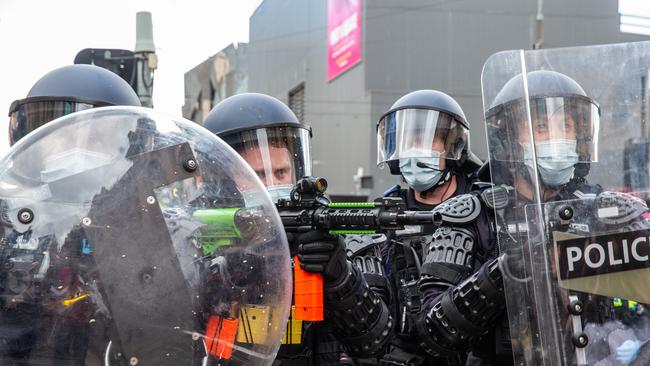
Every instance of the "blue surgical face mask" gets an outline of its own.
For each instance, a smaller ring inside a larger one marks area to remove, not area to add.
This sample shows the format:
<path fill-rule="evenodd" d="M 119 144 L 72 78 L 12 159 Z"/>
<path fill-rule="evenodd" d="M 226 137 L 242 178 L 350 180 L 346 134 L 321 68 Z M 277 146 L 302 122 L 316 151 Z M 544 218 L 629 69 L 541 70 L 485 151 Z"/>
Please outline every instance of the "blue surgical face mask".
<path fill-rule="evenodd" d="M 267 187 L 267 191 L 268 191 L 273 203 L 277 203 L 279 199 L 290 199 L 290 194 L 294 186 L 290 184 L 285 185 L 281 185 L 271 186 Z"/>
<path fill-rule="evenodd" d="M 576 148 L 577 144 L 576 140 L 557 139 L 536 143 L 537 161 L 537 167 L 541 180 L 546 186 L 553 187 L 557 187 L 568 183 L 574 175 L 575 165 L 579 160 Z M 531 144 L 527 143 L 523 145 L 524 151 L 524 162 L 527 167 L 531 177 L 534 171 L 533 153 Z"/>
<path fill-rule="evenodd" d="M 290 197 L 290 193 L 294 186 L 290 184 L 288 185 L 279 185 L 266 187 L 267 191 L 270 196 L 271 200 L 273 204 L 277 203 L 280 198 L 289 199 Z M 265 196 L 263 191 L 257 190 L 251 190 L 249 191 L 243 191 L 242 193 L 245 203 L 246 207 L 252 207 L 261 206 L 266 203 Z"/>
<path fill-rule="evenodd" d="M 431 188 L 439 182 L 442 178 L 443 172 L 440 168 L 440 158 L 438 153 L 438 156 L 430 157 L 404 157 L 399 160 L 399 165 L 402 175 L 409 186 L 418 192 L 422 192 Z M 405 155 L 418 155 L 418 152 L 415 151 Z M 431 152 L 423 152 L 419 155 L 431 155 Z M 432 154 L 436 154 L 435 150 Z M 419 162 L 421 166 L 417 166 Z"/>

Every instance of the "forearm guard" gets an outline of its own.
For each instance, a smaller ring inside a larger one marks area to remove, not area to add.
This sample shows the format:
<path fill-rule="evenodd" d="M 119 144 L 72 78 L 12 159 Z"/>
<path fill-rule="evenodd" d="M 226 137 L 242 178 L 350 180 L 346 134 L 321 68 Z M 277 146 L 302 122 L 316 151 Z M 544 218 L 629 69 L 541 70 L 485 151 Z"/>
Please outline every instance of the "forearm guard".
<path fill-rule="evenodd" d="M 351 355 L 362 357 L 368 357 L 382 349 L 390 339 L 392 335 L 393 320 L 386 305 L 382 300 L 369 286 L 364 277 L 356 267 L 348 262 L 348 272 L 344 279 L 337 284 L 331 286 L 325 285 L 325 296 L 326 320 L 331 321 L 335 333 L 341 344 L 345 346 Z"/>
<path fill-rule="evenodd" d="M 502 276 L 497 258 L 484 264 L 478 271 L 458 285 L 448 289 L 427 306 L 423 307 L 417 326 L 418 333 L 422 340 L 421 346 L 430 354 L 436 356 L 447 356 L 463 352 L 469 347 L 469 342 L 485 334 L 496 322 L 503 313 L 505 308 L 505 301 Z"/>

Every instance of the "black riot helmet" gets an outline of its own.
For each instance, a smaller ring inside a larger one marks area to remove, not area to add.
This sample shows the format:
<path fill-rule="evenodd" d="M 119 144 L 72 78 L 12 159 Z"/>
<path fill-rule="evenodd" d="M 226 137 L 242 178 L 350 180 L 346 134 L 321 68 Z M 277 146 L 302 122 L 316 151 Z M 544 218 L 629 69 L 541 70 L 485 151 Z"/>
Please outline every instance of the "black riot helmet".
<path fill-rule="evenodd" d="M 544 70 L 528 72 L 526 80 L 527 90 L 521 74 L 514 77 L 505 84 L 485 113 L 488 137 L 494 146 L 491 151 L 493 161 L 523 162 L 531 158 L 532 145 L 528 141 L 532 132 L 539 165 L 540 155 L 545 154 L 554 160 L 554 164 L 559 164 L 563 158 L 575 163 L 575 176 L 582 177 L 586 176 L 589 170 L 589 163 L 596 162 L 598 157 L 599 106 L 575 80 L 559 72 Z M 570 153 L 556 148 L 568 143 L 575 144 Z M 527 106 L 530 110 L 531 129 L 528 130 Z M 528 103 L 524 102 L 526 90 L 528 95 Z M 544 181 L 548 185 L 557 185 Z"/>
<path fill-rule="evenodd" d="M 471 153 L 469 146 L 469 124 L 461 107 L 453 98 L 442 92 L 434 90 L 418 90 L 405 95 L 396 101 L 386 113 L 380 118 L 377 124 L 377 144 L 378 148 L 377 159 L 377 165 L 388 164 L 391 174 L 400 175 L 399 160 L 406 158 L 431 158 L 440 157 L 446 160 L 447 170 L 465 170 L 470 171 L 479 167 L 481 163 L 479 159 Z M 433 144 L 439 144 L 438 148 L 433 148 Z M 445 176 L 449 177 L 449 171 Z"/>
<path fill-rule="evenodd" d="M 292 186 L 302 177 L 311 175 L 311 164 L 310 147 L 311 129 L 299 121 L 293 112 L 282 102 L 270 96 L 256 93 L 244 93 L 227 98 L 216 105 L 210 112 L 202 125 L 221 138 L 238 152 L 249 164 L 267 187 L 273 199 L 288 195 Z"/>
<path fill-rule="evenodd" d="M 138 96 L 128 83 L 114 73 L 105 69 L 91 65 L 74 64 L 62 67 L 49 72 L 38 80 L 31 88 L 26 98 L 14 101 L 10 106 L 9 115 L 10 119 L 9 130 L 9 137 L 11 146 L 30 132 L 47 123 L 62 116 L 75 112 L 96 107 L 111 106 L 141 106 Z"/>

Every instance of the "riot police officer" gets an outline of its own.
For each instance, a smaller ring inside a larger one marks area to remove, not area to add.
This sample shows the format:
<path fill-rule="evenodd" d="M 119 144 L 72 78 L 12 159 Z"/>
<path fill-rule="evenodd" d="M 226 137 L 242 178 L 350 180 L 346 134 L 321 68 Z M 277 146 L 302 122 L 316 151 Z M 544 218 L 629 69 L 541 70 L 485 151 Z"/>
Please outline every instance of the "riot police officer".
<path fill-rule="evenodd" d="M 11 146 L 30 132 L 52 120 L 71 113 L 96 107 L 111 106 L 141 106 L 139 98 L 130 85 L 114 73 L 100 67 L 89 65 L 74 64 L 55 69 L 42 77 L 34 84 L 28 93 L 26 98 L 14 101 L 11 105 L 9 111 L 9 141 Z"/>
<path fill-rule="evenodd" d="M 523 100 L 523 83 L 521 75 L 512 79 L 503 86 L 486 112 L 486 120 L 490 144 L 501 144 L 492 151 L 490 166 L 494 182 L 515 182 L 511 185 L 498 185 L 489 190 L 491 203 L 497 214 L 494 236 L 506 237 L 508 226 L 515 227 L 526 223 L 522 207 L 535 201 L 533 185 L 539 175 L 540 187 L 544 200 L 563 200 L 600 193 L 601 187 L 589 185 L 585 179 L 597 141 L 598 112 L 597 105 L 574 80 L 560 73 L 549 71 L 535 71 L 527 74 L 529 101 Z M 473 340 L 472 352 L 469 357 L 468 364 L 509 364 L 513 362 L 510 338 L 516 339 L 518 335 L 510 334 L 503 308 L 505 301 L 501 268 L 516 272 L 523 257 L 519 254 L 502 257 L 500 267 L 497 260 L 489 262 L 483 275 L 473 280 L 487 285 L 479 295 L 489 303 L 499 304 L 498 310 L 490 314 L 483 310 L 478 312 L 470 306 L 462 309 L 462 313 L 473 327 L 459 328 L 467 332 L 466 340 Z M 530 100 L 533 138 L 526 126 L 526 105 Z M 460 303 L 464 297 L 472 299 L 472 294 L 456 296 L 455 302 Z M 435 320 L 436 313 L 434 309 L 426 316 L 431 321 Z M 484 309 L 482 304 L 471 304 L 477 308 Z"/>
<path fill-rule="evenodd" d="M 274 202 L 280 199 L 288 199 L 293 186 L 300 178 L 311 175 L 311 166 L 310 145 L 311 129 L 299 121 L 295 115 L 285 104 L 270 96 L 254 93 L 244 93 L 227 98 L 216 105 L 204 120 L 204 126 L 221 138 L 241 155 L 261 179 Z M 340 363 L 340 347 L 326 322 L 304 322 L 291 317 L 284 340 L 276 360 L 281 365 L 335 365 Z M 291 247 L 292 256 L 297 253 L 297 244 L 311 242 L 329 246 L 336 242 L 336 238 L 316 231 L 299 235 L 288 239 L 295 244 Z M 240 182 L 240 188 L 247 206 L 254 206 L 257 198 L 247 194 L 246 182 Z"/>
<path fill-rule="evenodd" d="M 377 123 L 377 133 L 378 153 L 377 162 L 379 166 L 388 165 L 391 175 L 401 175 L 408 187 L 404 189 L 396 186 L 386 192 L 384 196 L 398 196 L 404 199 L 409 209 L 429 210 L 446 199 L 469 191 L 472 182 L 467 178 L 482 162 L 469 150 L 469 124 L 459 104 L 447 94 L 434 90 L 418 90 L 405 95 L 396 101 Z"/>
<path fill-rule="evenodd" d="M 449 232 L 448 227 L 440 228 L 431 225 L 407 227 L 388 236 L 352 236 L 346 238 L 347 251 L 356 267 L 347 263 L 348 271 L 333 282 L 327 304 L 339 338 L 353 356 L 368 358 L 356 360 L 360 363 L 378 363 L 390 365 L 458 364 L 465 359 L 463 352 L 429 353 L 424 351 L 418 325 L 421 321 L 418 317 L 420 310 L 434 295 L 429 290 L 439 293 L 445 289 L 456 284 L 471 272 L 475 263 L 475 253 L 486 250 L 480 246 L 481 239 L 466 229 Z M 408 94 L 396 101 L 377 123 L 378 163 L 388 165 L 392 174 L 401 175 L 407 183 L 407 188 L 394 187 L 385 193 L 386 196 L 402 197 L 408 210 L 432 210 L 442 213 L 448 222 L 454 221 L 472 229 L 485 226 L 484 220 L 478 223 L 480 208 L 474 205 L 475 195 L 466 195 L 472 191 L 472 175 L 481 162 L 469 150 L 469 123 L 457 102 L 442 92 L 431 90 L 420 90 Z M 301 247 L 301 258 L 305 264 L 320 265 L 324 273 L 346 262 L 339 249 L 328 252 L 325 248 L 307 244 Z M 421 275 L 431 283 L 422 297 L 419 290 Z M 457 240 L 449 240 L 450 236 L 462 240 L 462 245 L 456 249 Z M 347 310 L 355 304 L 363 304 L 354 311 Z M 451 250 L 455 251 L 453 256 L 443 255 Z"/>
<path fill-rule="evenodd" d="M 587 172 L 595 136 L 584 133 L 576 134 L 578 122 L 584 132 L 598 130 L 585 128 L 594 124 L 594 104 L 573 80 L 559 73 L 537 72 L 528 74 L 528 89 L 539 110 L 532 108 L 534 139 L 525 139 L 528 129 L 512 127 L 519 122 L 526 108 L 521 109 L 521 94 L 510 89 L 520 85 L 521 79 L 506 85 L 496 98 L 494 108 L 488 112 L 488 132 L 500 135 L 490 137 L 495 143 L 507 141 L 513 134 L 517 134 L 520 144 L 504 144 L 503 148 L 520 149 L 517 153 L 522 157 L 513 166 L 507 166 L 498 158 L 491 161 L 493 174 L 513 174 L 517 176 L 514 186 L 485 187 L 451 199 L 434 209 L 442 215 L 442 223 L 435 231 L 421 271 L 420 287 L 422 302 L 418 320 L 415 324 L 421 347 L 432 355 L 449 357 L 472 349 L 466 364 L 511 364 L 513 360 L 509 344 L 510 336 L 505 318 L 505 300 L 501 268 L 522 258 L 500 258 L 496 238 L 498 231 L 509 230 L 509 224 L 526 224 L 513 218 L 520 212 L 509 204 L 523 205 L 532 201 L 531 175 L 540 174 L 545 199 L 565 199 L 598 192 L 600 187 L 588 185 L 584 177 Z M 532 161 L 534 147 L 538 153 L 536 162 Z M 546 106 L 545 101 L 557 104 Z M 517 199 L 510 199 L 514 191 Z M 493 210 L 498 213 L 496 222 Z M 560 112 L 554 116 L 549 111 Z"/>
<path fill-rule="evenodd" d="M 505 83 L 486 111 L 492 179 L 503 193 L 496 215 L 500 250 L 503 254 L 498 265 L 493 272 L 493 278 L 503 278 L 508 295 L 510 329 L 505 316 L 493 324 L 493 329 L 481 337 L 480 347 L 476 347 L 467 364 L 502 364 L 513 362 L 512 350 L 516 359 L 535 364 L 540 363 L 539 354 L 554 355 L 553 351 L 537 349 L 541 328 L 531 319 L 556 316 L 557 313 L 537 313 L 532 304 L 544 301 L 536 291 L 533 277 L 539 277 L 539 268 L 544 265 L 546 247 L 538 244 L 534 250 L 527 249 L 528 243 L 544 242 L 544 237 L 556 235 L 591 236 L 601 230 L 608 232 L 623 232 L 632 227 L 641 228 L 649 226 L 641 214 L 647 211 L 646 203 L 632 196 L 604 191 L 599 185 L 590 185 L 586 179 L 591 165 L 598 157 L 598 133 L 600 125 L 600 107 L 576 81 L 561 73 L 548 70 L 537 70 L 516 76 Z M 579 350 L 586 346 L 588 337 L 582 331 L 583 322 L 602 330 L 612 315 L 616 301 L 627 304 L 625 300 L 556 289 L 544 296 L 564 298 L 568 303 L 559 313 L 573 318 L 574 339 L 572 347 Z M 599 360 L 593 350 L 586 358 L 583 351 L 575 351 L 577 364 L 594 363 Z M 603 207 L 616 207 L 617 215 L 602 218 L 598 210 Z M 539 231 L 535 225 L 547 220 L 548 232 Z M 551 276 L 561 276 L 561 263 Z M 539 207 L 545 218 L 540 218 L 533 207 Z M 483 330 L 489 328 L 490 322 L 480 323 Z M 561 209 L 565 212 L 554 218 L 553 213 Z M 486 298 L 496 302 L 497 297 L 484 294 Z M 624 318 L 634 317 L 631 310 Z M 557 350 L 557 354 L 575 352 Z M 509 340 L 517 341 L 510 349 Z M 628 350 L 620 348 L 621 357 Z M 526 88 L 529 99 L 524 98 Z M 561 348 L 569 345 L 560 343 Z"/>
<path fill-rule="evenodd" d="M 140 106 L 140 102 L 136 94 L 130 86 L 116 74 L 96 66 L 84 65 L 69 65 L 51 71 L 42 77 L 32 86 L 26 98 L 14 101 L 9 108 L 9 144 L 13 145 L 33 130 L 55 119 L 71 113 L 97 107 L 116 105 Z M 29 315 L 29 304 L 21 306 L 20 313 L 10 306 L 4 310 L 6 315 L 3 321 L 5 325 L 19 320 L 24 331 L 12 336 L 10 331 L 0 335 L 3 342 L 10 344 L 9 348 L 16 358 L 27 357 L 31 351 L 35 337 L 34 331 L 37 325 L 38 317 Z M 73 335 L 58 338 L 57 348 L 66 347 L 75 342 L 77 351 L 74 356 L 79 363 L 85 356 L 84 337 L 77 337 Z M 24 234 L 12 234 L 17 236 L 12 240 L 25 240 Z M 74 273 L 63 277 L 69 278 L 68 282 L 75 282 Z M 86 304 L 83 300 L 76 304 L 77 308 Z M 5 217 L 3 226 L 9 221 Z M 38 309 L 30 309 L 35 313 Z"/>

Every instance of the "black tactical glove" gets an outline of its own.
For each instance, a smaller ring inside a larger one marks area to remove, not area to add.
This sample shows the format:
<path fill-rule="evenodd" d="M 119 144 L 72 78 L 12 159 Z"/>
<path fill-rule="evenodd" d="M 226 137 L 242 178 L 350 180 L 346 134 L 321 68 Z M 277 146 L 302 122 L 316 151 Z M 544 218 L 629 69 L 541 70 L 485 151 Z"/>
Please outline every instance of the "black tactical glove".
<path fill-rule="evenodd" d="M 221 283 L 229 287 L 237 287 L 244 288 L 258 285 L 258 280 L 263 274 L 264 264 L 262 260 L 259 256 L 250 253 L 246 253 L 242 250 L 232 250 L 217 256 L 207 258 L 210 275 L 211 280 Z"/>
<path fill-rule="evenodd" d="M 317 231 L 307 232 L 296 237 L 295 241 L 298 246 L 298 257 L 301 263 L 301 268 L 308 272 L 317 273 L 321 273 L 325 282 L 332 283 L 338 283 L 344 278 L 348 270 L 348 265 L 344 242 L 340 237 Z"/>
<path fill-rule="evenodd" d="M 258 284 L 257 280 L 263 277 L 262 272 L 264 268 L 264 264 L 262 260 L 259 256 L 241 251 L 229 252 L 226 258 L 227 265 L 226 268 L 230 281 L 236 286 L 241 287 L 245 287 Z"/>

